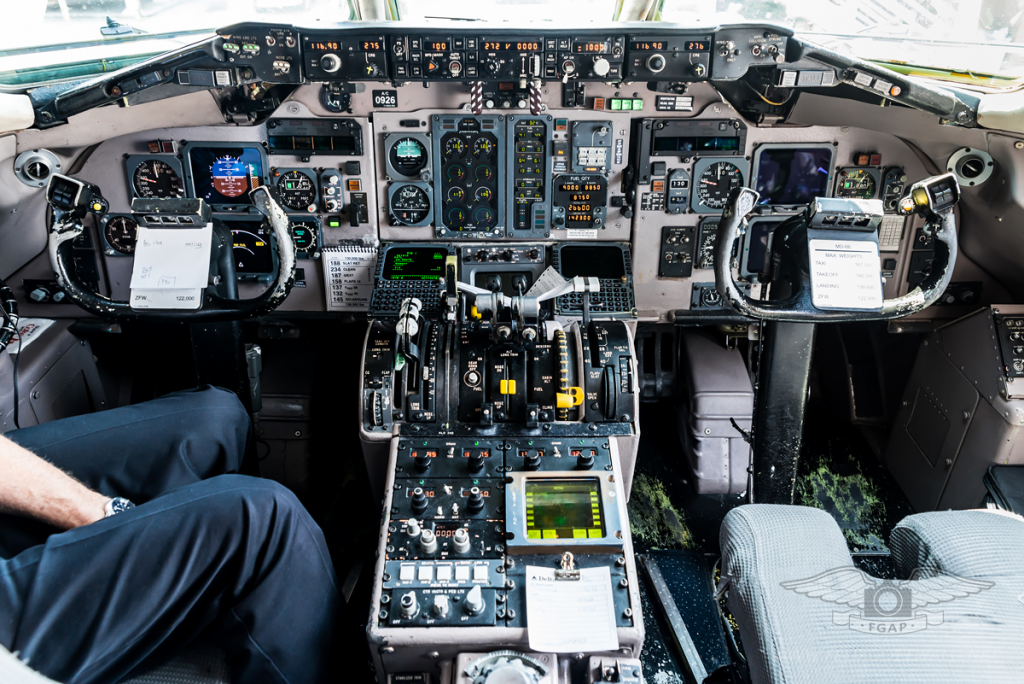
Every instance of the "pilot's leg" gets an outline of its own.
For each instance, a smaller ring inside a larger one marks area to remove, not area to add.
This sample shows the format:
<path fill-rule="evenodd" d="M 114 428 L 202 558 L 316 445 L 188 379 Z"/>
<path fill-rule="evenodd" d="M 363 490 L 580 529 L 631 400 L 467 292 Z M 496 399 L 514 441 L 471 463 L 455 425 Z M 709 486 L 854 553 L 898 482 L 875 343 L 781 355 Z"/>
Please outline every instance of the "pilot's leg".
<path fill-rule="evenodd" d="M 135 405 L 64 419 L 5 433 L 6 437 L 68 472 L 91 488 L 109 496 L 122 496 L 140 504 L 166 492 L 220 474 L 237 472 L 248 441 L 250 430 L 249 418 L 238 398 L 232 392 L 211 387 L 179 392 Z M 55 529 L 41 522 L 0 514 L 0 558 L 10 558 L 31 546 L 42 543 Z"/>
<path fill-rule="evenodd" d="M 134 670 L 152 667 L 203 631 L 226 648 L 234 684 L 285 682 L 296 684 L 333 681 L 333 637 L 340 601 L 330 557 L 322 533 L 292 493 L 274 482 L 231 474 L 187 486 L 124 513 L 49 538 L 45 545 L 34 547 L 7 562 L 0 560 L 0 642 L 40 672 L 63 683 L 116 682 Z"/>

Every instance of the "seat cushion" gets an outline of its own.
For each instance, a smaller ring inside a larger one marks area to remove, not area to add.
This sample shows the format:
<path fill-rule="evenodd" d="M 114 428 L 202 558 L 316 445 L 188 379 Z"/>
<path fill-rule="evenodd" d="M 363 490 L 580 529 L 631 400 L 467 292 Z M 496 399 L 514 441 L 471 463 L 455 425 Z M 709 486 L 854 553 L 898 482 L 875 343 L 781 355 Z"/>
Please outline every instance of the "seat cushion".
<path fill-rule="evenodd" d="M 1024 519 L 1016 515 L 997 511 L 975 510 L 931 512 L 907 516 L 893 529 L 889 544 L 900 577 L 910 577 L 917 568 L 930 573 L 938 572 L 976 578 L 994 578 L 1012 575 L 1024 575 Z"/>
<path fill-rule="evenodd" d="M 840 529 L 829 515 L 817 509 L 792 506 L 749 505 L 736 508 L 726 516 L 721 530 L 722 572 L 729 580 L 728 605 L 737 622 L 754 684 L 885 683 L 986 682 L 1019 681 L 1024 668 L 1024 650 L 1019 647 L 1019 635 L 1024 629 L 1024 604 L 1017 599 L 1024 593 L 1024 575 L 1008 575 L 989 580 L 945 575 L 910 581 L 882 581 L 865 574 L 854 566 Z"/>

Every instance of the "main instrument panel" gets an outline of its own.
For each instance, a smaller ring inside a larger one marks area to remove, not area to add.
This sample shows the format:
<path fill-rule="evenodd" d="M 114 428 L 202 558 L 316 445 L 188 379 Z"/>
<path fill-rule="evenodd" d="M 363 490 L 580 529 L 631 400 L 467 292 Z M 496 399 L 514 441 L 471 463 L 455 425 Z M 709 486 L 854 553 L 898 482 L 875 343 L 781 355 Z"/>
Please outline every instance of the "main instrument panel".
<path fill-rule="evenodd" d="M 226 73 L 209 72 L 212 87 L 256 79 L 297 87 L 255 127 L 167 129 L 123 135 L 100 145 L 120 155 L 116 169 L 100 154 L 85 164 L 82 174 L 105 189 L 112 210 L 98 221 L 99 241 L 111 280 L 130 267 L 139 218 L 129 209 L 132 198 L 201 197 L 231 230 L 243 294 L 263 285 L 276 270 L 271 233 L 247 198 L 251 189 L 269 185 L 290 219 L 301 265 L 297 287 L 281 309 L 396 315 L 396 292 L 411 286 L 378 276 L 394 246 L 430 246 L 460 256 L 457 279 L 511 295 L 531 289 L 548 269 L 563 278 L 595 276 L 602 287 L 588 302 L 593 315 L 670 321 L 700 309 L 723 311 L 713 286 L 715 229 L 731 190 L 745 185 L 761 195 L 749 230 L 733 258 L 752 294 L 767 280 L 774 227 L 818 196 L 881 199 L 886 213 L 879 234 L 886 297 L 906 293 L 928 273 L 932 246 L 916 239 L 919 226 L 896 213 L 896 204 L 908 185 L 927 173 L 909 146 L 891 136 L 867 130 L 820 126 L 785 129 L 752 122 L 722 99 L 719 89 L 755 70 L 777 87 L 796 69 L 798 83 L 837 84 L 838 70 L 787 58 L 788 37 L 769 27 L 728 27 L 710 31 L 661 28 L 635 32 L 597 28 L 568 33 L 555 29 L 474 31 L 451 25 L 437 31 L 374 25 L 326 30 L 244 24 L 218 32 Z M 584 307 L 575 293 L 550 302 L 550 316 L 580 316 Z M 945 303 L 969 305 L 981 296 L 972 277 L 970 287 L 958 288 Z M 177 83 L 205 83 L 201 70 L 182 68 L 172 74 Z M 356 248 L 372 251 L 372 263 L 340 264 Z M 107 188 L 112 177 L 123 177 L 124 197 Z M 481 251 L 491 250 L 484 262 L 469 256 Z M 522 254 L 536 255 L 522 271 Z M 356 283 L 345 268 L 364 274 Z"/>

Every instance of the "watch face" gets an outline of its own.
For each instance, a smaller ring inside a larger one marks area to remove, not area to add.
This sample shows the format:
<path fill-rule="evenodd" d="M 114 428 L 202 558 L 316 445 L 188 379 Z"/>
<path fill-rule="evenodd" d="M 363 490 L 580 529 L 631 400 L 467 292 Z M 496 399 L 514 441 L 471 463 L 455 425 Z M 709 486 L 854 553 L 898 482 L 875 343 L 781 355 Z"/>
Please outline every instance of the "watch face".
<path fill-rule="evenodd" d="M 110 503 L 110 509 L 112 514 L 115 514 L 129 510 L 135 506 L 132 502 L 122 497 L 114 497 Z"/>

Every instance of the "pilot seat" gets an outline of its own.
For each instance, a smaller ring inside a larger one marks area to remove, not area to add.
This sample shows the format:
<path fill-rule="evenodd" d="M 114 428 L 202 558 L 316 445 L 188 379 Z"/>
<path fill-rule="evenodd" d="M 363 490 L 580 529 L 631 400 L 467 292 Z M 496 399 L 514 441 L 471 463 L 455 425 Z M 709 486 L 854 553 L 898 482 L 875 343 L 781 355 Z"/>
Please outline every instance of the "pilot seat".
<path fill-rule="evenodd" d="M 1024 667 L 1024 652 L 1019 645 L 1024 619 L 1024 519 L 1009 513 L 983 510 L 931 512 L 907 516 L 892 531 L 890 543 L 897 579 L 879 579 L 857 569 L 838 524 L 825 510 L 797 506 L 757 504 L 741 506 L 727 513 L 721 528 L 722 578 L 727 585 L 729 609 L 737 621 L 753 684 L 821 684 L 829 682 L 974 682 L 1019 681 Z"/>

